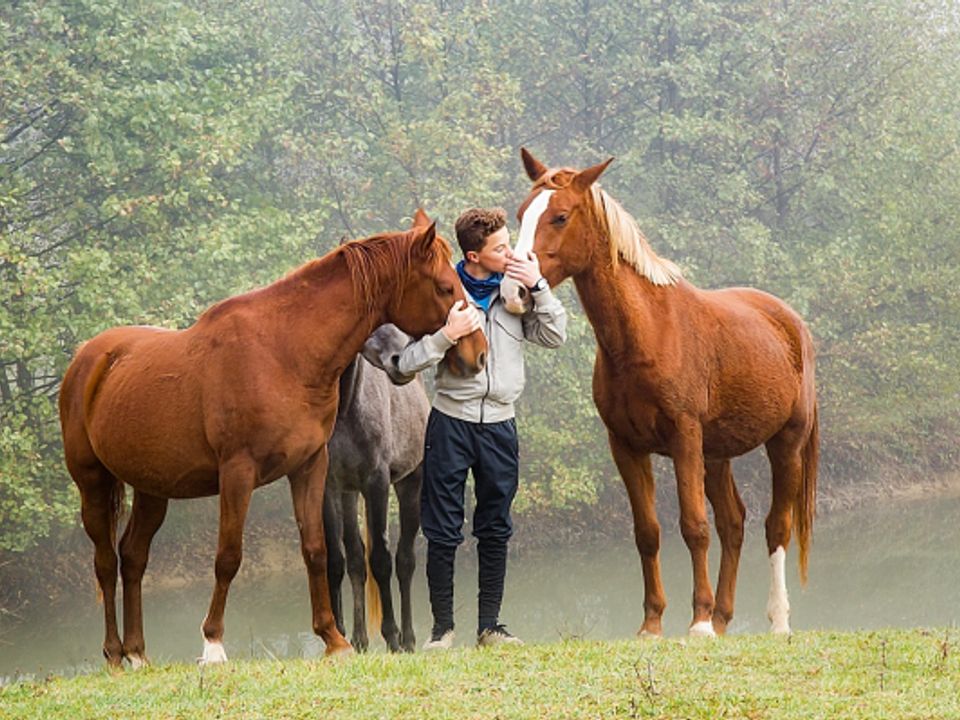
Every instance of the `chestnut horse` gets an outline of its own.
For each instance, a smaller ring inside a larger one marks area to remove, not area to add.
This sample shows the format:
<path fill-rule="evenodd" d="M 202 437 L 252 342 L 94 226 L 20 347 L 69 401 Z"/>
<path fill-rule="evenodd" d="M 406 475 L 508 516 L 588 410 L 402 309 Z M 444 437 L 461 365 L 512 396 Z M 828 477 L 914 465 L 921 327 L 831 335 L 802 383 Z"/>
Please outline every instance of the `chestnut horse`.
<path fill-rule="evenodd" d="M 679 500 L 681 532 L 690 552 L 693 566 L 693 616 L 689 631 L 691 635 L 723 634 L 733 615 L 736 577 L 743 536 L 744 507 L 734 483 L 730 459 L 765 444 L 772 472 L 772 503 L 765 524 L 771 576 L 767 610 L 773 632 L 789 632 L 789 608 L 785 579 L 785 552 L 794 529 L 798 536 L 800 577 L 805 583 L 815 506 L 818 453 L 818 414 L 815 388 L 813 339 L 800 317 L 780 299 L 750 288 L 702 290 L 685 281 L 676 265 L 655 255 L 633 218 L 595 183 L 612 159 L 585 170 L 549 169 L 524 149 L 521 157 L 534 186 L 519 210 L 523 234 L 532 224 L 543 275 L 552 286 L 571 276 L 598 341 L 593 383 L 595 403 L 608 432 L 612 453 L 629 495 L 645 584 L 643 634 L 659 635 L 665 604 L 658 559 L 660 530 L 656 514 L 651 452 L 673 460 Z M 707 554 L 709 535 L 705 498 L 712 503 L 722 549 L 716 599 L 708 579 Z"/>
<path fill-rule="evenodd" d="M 465 296 L 451 261 L 451 249 L 420 210 L 412 230 L 349 242 L 264 288 L 222 301 L 204 312 L 193 326 L 181 331 L 150 327 L 121 327 L 107 330 L 81 346 L 66 372 L 60 392 L 60 414 L 67 467 L 80 491 L 83 524 L 95 547 L 95 570 L 104 601 L 105 631 L 104 654 L 110 666 L 119 666 L 126 657 L 134 668 L 145 663 L 140 586 L 152 538 L 163 521 L 169 499 L 220 495 L 219 537 L 215 565 L 215 587 L 202 630 L 205 643 L 201 663 L 225 661 L 223 615 L 229 587 L 241 564 L 243 526 L 253 490 L 287 475 L 308 576 L 313 630 L 324 639 L 327 654 L 352 651 L 350 645 L 336 628 L 328 589 L 322 500 L 328 464 L 327 448 L 338 406 L 338 379 L 376 327 L 390 321 L 417 338 L 441 327 L 452 304 Z M 124 483 L 134 487 L 132 513 L 118 546 L 123 587 L 123 642 L 119 638 L 115 604 L 117 568 L 116 527 L 123 504 Z M 464 369 L 477 373 L 484 365 L 486 342 L 480 331 L 458 342 L 456 351 Z"/>

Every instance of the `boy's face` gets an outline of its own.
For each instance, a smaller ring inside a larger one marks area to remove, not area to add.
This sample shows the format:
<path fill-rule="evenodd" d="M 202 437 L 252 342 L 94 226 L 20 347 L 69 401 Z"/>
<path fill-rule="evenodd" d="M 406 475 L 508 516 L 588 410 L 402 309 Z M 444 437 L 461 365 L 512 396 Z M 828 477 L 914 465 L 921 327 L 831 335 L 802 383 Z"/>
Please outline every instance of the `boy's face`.
<path fill-rule="evenodd" d="M 485 245 L 478 251 L 468 251 L 465 258 L 470 262 L 478 264 L 485 270 L 492 273 L 505 273 L 507 262 L 511 255 L 511 249 L 509 243 L 509 232 L 506 226 L 486 237 Z"/>

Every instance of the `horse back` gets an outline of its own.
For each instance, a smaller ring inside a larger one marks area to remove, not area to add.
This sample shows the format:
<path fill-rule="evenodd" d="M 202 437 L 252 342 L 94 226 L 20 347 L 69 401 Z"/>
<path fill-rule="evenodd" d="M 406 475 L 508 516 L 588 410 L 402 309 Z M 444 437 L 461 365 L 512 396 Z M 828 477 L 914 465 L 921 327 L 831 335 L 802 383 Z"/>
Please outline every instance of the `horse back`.
<path fill-rule="evenodd" d="M 627 330 L 638 342 L 634 359 L 598 352 L 594 376 L 594 397 L 602 418 L 612 433 L 650 451 L 669 454 L 670 439 L 680 417 L 696 418 L 703 428 L 705 453 L 721 457 L 734 457 L 757 447 L 791 421 L 805 422 L 812 408 L 813 368 L 813 346 L 810 334 L 800 317 L 786 303 L 764 292 L 746 288 L 702 290 L 682 281 L 678 286 L 658 291 L 659 305 L 644 325 Z"/>

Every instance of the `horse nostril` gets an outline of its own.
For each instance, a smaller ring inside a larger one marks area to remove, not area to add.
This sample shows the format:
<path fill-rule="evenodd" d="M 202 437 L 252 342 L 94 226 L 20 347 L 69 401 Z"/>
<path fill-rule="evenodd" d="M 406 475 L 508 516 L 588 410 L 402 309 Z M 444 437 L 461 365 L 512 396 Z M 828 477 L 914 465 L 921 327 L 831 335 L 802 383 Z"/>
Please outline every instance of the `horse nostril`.
<path fill-rule="evenodd" d="M 528 292 L 526 288 L 524 287 L 520 287 L 519 292 L 519 296 L 521 300 L 525 299 Z"/>
<path fill-rule="evenodd" d="M 479 370 L 482 370 L 485 366 L 486 355 L 482 351 L 478 356 L 477 361 Z"/>

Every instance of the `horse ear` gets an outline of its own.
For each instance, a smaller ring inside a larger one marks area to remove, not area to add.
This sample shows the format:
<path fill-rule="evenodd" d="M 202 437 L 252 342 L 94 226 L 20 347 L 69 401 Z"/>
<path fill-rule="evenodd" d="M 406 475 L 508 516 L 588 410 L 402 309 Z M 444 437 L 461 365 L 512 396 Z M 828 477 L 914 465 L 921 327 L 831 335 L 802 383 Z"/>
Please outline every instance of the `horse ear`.
<path fill-rule="evenodd" d="M 436 236 L 436 222 L 432 221 L 426 228 L 414 227 L 414 233 L 420 235 L 414 241 L 414 251 L 418 257 L 429 258 L 432 254 L 433 246 Z"/>
<path fill-rule="evenodd" d="M 586 169 L 578 173 L 571 182 L 572 186 L 578 191 L 583 192 L 593 185 L 600 176 L 614 159 L 613 156 L 604 162 Z"/>
<path fill-rule="evenodd" d="M 432 221 L 422 208 L 417 208 L 414 214 L 411 229 L 425 228 L 430 225 Z"/>
<path fill-rule="evenodd" d="M 547 172 L 548 168 L 538 160 L 525 148 L 521 146 L 521 156 L 527 174 L 530 179 L 535 182 Z"/>

